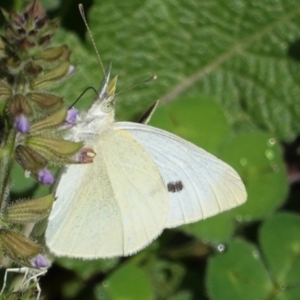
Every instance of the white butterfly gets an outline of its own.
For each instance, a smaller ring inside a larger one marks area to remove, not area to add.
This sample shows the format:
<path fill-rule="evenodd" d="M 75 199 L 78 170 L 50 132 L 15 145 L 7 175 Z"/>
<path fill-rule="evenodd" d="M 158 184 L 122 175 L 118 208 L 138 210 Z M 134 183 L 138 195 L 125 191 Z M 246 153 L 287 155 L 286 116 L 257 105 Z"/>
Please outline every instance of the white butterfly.
<path fill-rule="evenodd" d="M 204 219 L 244 203 L 247 195 L 242 181 L 237 173 L 228 165 L 212 155 L 185 140 L 165 131 L 144 124 L 128 122 L 114 122 L 114 96 L 115 80 L 109 85 L 110 67 L 108 68 L 97 99 L 86 115 L 81 118 L 71 132 L 74 140 L 83 140 L 86 147 L 92 148 L 96 153 L 93 163 L 82 165 L 68 165 L 61 177 L 55 192 L 56 200 L 50 215 L 46 235 L 46 243 L 51 252 L 58 256 L 64 256 L 91 259 L 130 255 L 145 247 L 165 229 Z"/>

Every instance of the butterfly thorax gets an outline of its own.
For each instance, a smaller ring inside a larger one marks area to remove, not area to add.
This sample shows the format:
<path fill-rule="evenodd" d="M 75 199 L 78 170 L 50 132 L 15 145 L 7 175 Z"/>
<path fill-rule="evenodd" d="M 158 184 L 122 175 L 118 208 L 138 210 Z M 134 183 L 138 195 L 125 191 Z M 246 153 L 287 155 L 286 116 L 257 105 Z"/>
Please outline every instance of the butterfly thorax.
<path fill-rule="evenodd" d="M 100 135 L 105 131 L 110 129 L 114 121 L 114 110 L 108 113 L 104 112 L 100 109 L 100 105 L 94 102 L 94 104 L 87 113 L 83 113 L 78 116 L 76 123 L 71 130 L 69 138 L 74 141 L 84 141 L 86 146 L 90 144 L 90 142 L 95 140 Z"/>

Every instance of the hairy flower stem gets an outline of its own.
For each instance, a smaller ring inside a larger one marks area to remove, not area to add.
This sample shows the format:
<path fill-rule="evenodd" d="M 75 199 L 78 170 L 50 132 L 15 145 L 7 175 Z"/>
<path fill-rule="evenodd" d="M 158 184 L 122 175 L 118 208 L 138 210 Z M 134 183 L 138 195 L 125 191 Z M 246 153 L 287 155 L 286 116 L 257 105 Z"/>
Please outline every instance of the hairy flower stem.
<path fill-rule="evenodd" d="M 78 154 L 83 146 L 83 142 L 74 142 L 64 138 L 76 119 L 77 112 L 69 110 L 64 103 L 63 97 L 50 91 L 69 77 L 71 51 L 67 45 L 53 47 L 50 42 L 58 27 L 58 20 L 50 20 L 41 4 L 38 0 L 32 0 L 21 13 L 15 12 L 9 13 L 0 8 L 5 20 L 4 34 L 0 36 L 0 265 L 4 257 L 8 257 L 19 265 L 30 267 L 44 264 L 33 264 L 33 260 L 39 255 L 44 254 L 44 248 L 35 241 L 36 237 L 34 233 L 25 232 L 25 228 L 32 226 L 48 216 L 54 200 L 53 193 L 41 197 L 10 202 L 9 193 L 11 189 L 11 178 L 12 168 L 15 161 L 19 163 L 25 172 L 40 183 L 49 185 L 53 184 L 55 178 L 51 171 L 51 167 L 72 163 L 83 163 L 78 158 Z"/>
<path fill-rule="evenodd" d="M 9 191 L 8 192 L 9 187 L 10 175 L 12 169 L 13 163 L 13 153 L 15 144 L 16 136 L 16 132 L 14 129 L 10 129 L 8 133 L 4 146 L 0 149 L 0 158 L 1 156 L 0 163 L 0 208 L 2 208 L 4 203 L 3 203 L 6 198 L 6 196 Z"/>

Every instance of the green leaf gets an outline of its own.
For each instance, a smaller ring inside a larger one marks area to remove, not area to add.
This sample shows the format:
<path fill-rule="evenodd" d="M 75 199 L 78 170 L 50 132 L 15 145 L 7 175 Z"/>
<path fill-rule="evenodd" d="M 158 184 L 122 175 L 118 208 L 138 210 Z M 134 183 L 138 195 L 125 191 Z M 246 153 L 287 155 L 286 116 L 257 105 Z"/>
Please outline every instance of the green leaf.
<path fill-rule="evenodd" d="M 234 232 L 235 226 L 233 215 L 233 211 L 225 212 L 220 214 L 204 220 L 179 227 L 183 230 L 197 237 L 205 242 L 210 242 L 216 244 L 229 240 Z M 236 209 L 232 210 L 236 211 Z"/>
<path fill-rule="evenodd" d="M 199 94 L 213 95 L 225 110 L 227 118 L 238 128 L 244 128 L 244 124 L 253 122 L 257 128 L 269 130 L 282 139 L 293 139 L 300 130 L 300 111 L 297 105 L 300 93 L 299 81 L 300 77 L 299 63 L 293 54 L 293 44 L 299 36 L 300 24 L 299 20 L 300 10 L 299 4 L 297 0 L 275 1 L 232 0 L 225 2 L 208 0 L 200 1 L 196 0 L 158 3 L 157 1 L 103 1 L 97 0 L 88 14 L 89 23 L 105 66 L 111 61 L 113 62 L 113 74 L 120 74 L 119 90 L 154 74 L 158 75 L 158 81 L 140 87 L 119 97 L 122 118 L 134 115 L 156 99 L 160 99 L 165 103 L 171 101 L 183 93 L 192 96 Z M 88 75 L 90 85 L 98 87 L 103 73 L 95 60 L 94 50 L 90 47 L 90 52 L 81 59 L 80 68 L 88 68 L 86 72 L 77 73 L 85 82 Z"/>
<path fill-rule="evenodd" d="M 103 293 L 108 295 L 108 299 L 115 300 L 139 300 L 141 299 L 146 300 L 150 300 L 154 298 L 152 287 L 149 279 L 143 269 L 137 266 L 129 264 L 127 264 L 117 269 L 114 273 L 112 273 L 108 278 L 100 287 L 99 285 L 95 292 L 96 299 L 103 299 Z"/>
<path fill-rule="evenodd" d="M 80 40 L 74 33 L 68 32 L 60 28 L 53 39 L 53 46 L 60 46 L 63 44 L 67 44 L 70 49 L 74 51 L 71 52 L 71 64 L 75 66 L 75 72 L 58 86 L 55 90 L 56 94 L 64 97 L 65 102 L 69 106 L 73 105 L 76 100 L 87 87 L 91 87 L 97 79 L 99 81 L 94 86 L 97 89 L 103 76 L 101 69 L 96 67 L 97 65 L 96 55 L 89 53 Z M 76 104 L 76 108 L 86 109 L 90 107 L 96 96 L 93 91 L 88 91 Z M 98 74 L 92 74 L 91 70 L 97 69 Z M 95 80 L 92 80 L 93 76 Z"/>
<path fill-rule="evenodd" d="M 56 263 L 63 267 L 67 269 L 72 270 L 81 278 L 85 280 L 99 272 L 107 272 L 116 266 L 119 260 L 118 258 L 108 259 L 102 259 L 85 261 L 76 259 L 64 258 L 56 258 Z"/>
<path fill-rule="evenodd" d="M 23 197 L 41 197 L 49 193 L 49 185 L 45 185 L 39 184 L 32 177 L 26 178 L 25 175 L 24 171 L 18 163 L 15 163 L 12 170 L 12 179 L 13 177 L 12 185 L 10 191 L 14 196 L 12 197 L 15 199 Z"/>
<path fill-rule="evenodd" d="M 229 243 L 225 252 L 214 255 L 209 260 L 206 281 L 207 290 L 211 300 L 224 300 L 241 299 L 245 300 L 262 299 L 268 299 L 267 297 L 272 289 L 272 282 L 269 275 L 260 259 L 258 250 L 253 245 L 241 240 L 236 240 L 230 243 Z"/>
<path fill-rule="evenodd" d="M 259 238 L 261 244 L 265 259 L 268 263 L 269 269 L 278 287 L 284 287 L 284 291 L 291 290 L 296 287 L 299 293 L 300 275 L 300 216 L 295 214 L 287 213 L 279 213 L 273 216 L 264 223 L 260 231 Z"/>
<path fill-rule="evenodd" d="M 44 7 L 47 11 L 57 9 L 60 4 L 61 0 L 42 0 L 41 2 Z"/>
<path fill-rule="evenodd" d="M 173 262 L 166 260 L 161 260 L 153 256 L 151 260 L 150 258 L 147 263 L 146 270 L 150 277 L 155 293 L 159 299 L 168 299 L 179 289 L 182 282 L 186 273 L 184 266 L 175 261 Z"/>
<path fill-rule="evenodd" d="M 279 293 L 272 298 L 272 300 L 299 300 L 300 290 L 300 289 L 299 285 L 292 289 L 287 289 L 284 287 L 282 287 L 282 291 L 283 292 Z"/>
<path fill-rule="evenodd" d="M 169 298 L 168 300 L 192 300 L 193 298 L 193 296 L 191 292 L 189 291 L 184 290 Z"/>
<path fill-rule="evenodd" d="M 230 128 L 228 123 L 220 106 L 216 103 L 214 98 L 202 95 L 198 95 L 197 97 L 191 98 L 180 99 L 166 106 L 159 107 L 154 113 L 149 124 L 163 129 L 180 136 L 210 152 L 216 152 L 219 145 L 229 137 L 230 133 Z"/>
<path fill-rule="evenodd" d="M 285 165 L 283 160 L 282 151 L 280 146 L 275 138 L 269 134 L 261 132 L 252 132 L 254 133 L 242 134 L 230 140 L 220 153 L 220 157 L 234 167 L 241 176 L 246 186 L 248 194 L 247 202 L 243 205 L 235 209 L 238 221 L 247 221 L 259 219 L 267 216 L 281 205 L 286 198 L 288 190 L 288 185 Z"/>

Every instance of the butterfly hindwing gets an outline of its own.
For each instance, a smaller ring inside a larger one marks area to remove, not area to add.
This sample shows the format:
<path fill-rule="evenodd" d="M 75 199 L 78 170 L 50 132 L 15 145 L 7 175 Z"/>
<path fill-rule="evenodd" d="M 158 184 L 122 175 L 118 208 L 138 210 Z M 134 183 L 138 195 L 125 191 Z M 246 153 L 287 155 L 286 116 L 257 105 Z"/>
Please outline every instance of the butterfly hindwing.
<path fill-rule="evenodd" d="M 236 171 L 228 165 L 204 150 L 179 137 L 165 131 L 149 126 L 142 124 L 126 122 L 119 122 L 114 124 L 115 130 L 125 130 L 135 137 L 140 144 L 150 153 L 157 166 L 164 181 L 165 189 L 168 190 L 170 202 L 170 209 L 165 227 L 174 227 L 183 224 L 197 221 L 214 215 L 242 204 L 246 201 L 246 193 L 244 185 Z"/>

